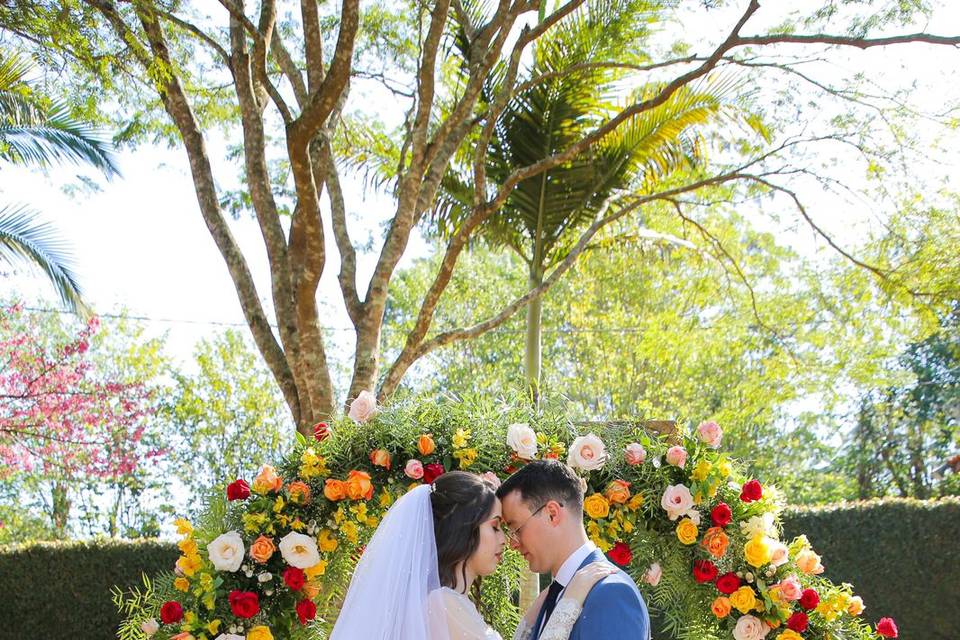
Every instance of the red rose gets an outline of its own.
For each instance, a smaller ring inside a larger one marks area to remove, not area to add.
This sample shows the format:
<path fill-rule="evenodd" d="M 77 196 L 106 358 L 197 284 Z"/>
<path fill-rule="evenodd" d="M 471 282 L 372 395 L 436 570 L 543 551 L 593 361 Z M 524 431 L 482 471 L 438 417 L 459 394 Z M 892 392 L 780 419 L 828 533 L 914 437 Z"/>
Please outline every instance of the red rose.
<path fill-rule="evenodd" d="M 180 621 L 183 617 L 183 610 L 181 604 L 175 601 L 167 601 L 162 606 L 160 612 L 161 621 L 165 624 L 171 624 Z"/>
<path fill-rule="evenodd" d="M 753 479 L 744 484 L 740 496 L 741 501 L 748 503 L 762 499 L 762 486 L 757 480 Z"/>
<path fill-rule="evenodd" d="M 329 437 L 330 433 L 329 427 L 327 423 L 323 422 L 320 422 L 314 425 L 313 430 L 314 438 L 318 441 L 322 441 Z"/>
<path fill-rule="evenodd" d="M 876 628 L 877 633 L 888 638 L 898 638 L 898 629 L 893 619 L 888 617 L 879 619 Z"/>
<path fill-rule="evenodd" d="M 806 610 L 811 610 L 817 607 L 820 600 L 817 592 L 813 589 L 808 588 L 803 591 L 800 598 L 799 603 L 802 608 Z"/>
<path fill-rule="evenodd" d="M 306 581 L 306 577 L 305 573 L 302 569 L 295 567 L 288 567 L 283 574 L 283 582 L 293 591 L 299 591 L 304 585 Z"/>
<path fill-rule="evenodd" d="M 317 609 L 315 604 L 309 599 L 300 600 L 296 605 L 296 612 L 301 625 L 306 625 L 308 621 L 315 619 Z"/>
<path fill-rule="evenodd" d="M 697 583 L 701 584 L 713 582 L 717 578 L 718 570 L 716 566 L 709 560 L 695 560 L 693 567 L 693 574 Z"/>
<path fill-rule="evenodd" d="M 241 618 L 250 618 L 257 614 L 260 610 L 258 597 L 256 593 L 250 592 L 246 592 L 234 590 L 229 593 L 228 600 L 232 612 L 237 616 Z"/>
<path fill-rule="evenodd" d="M 715 527 L 724 527 L 732 521 L 732 512 L 729 506 L 725 503 L 721 502 L 712 509 L 711 514 L 711 519 Z"/>
<path fill-rule="evenodd" d="M 436 478 L 445 473 L 444 467 L 438 463 L 431 463 L 424 466 L 424 472 L 423 481 L 431 485 Z"/>
<path fill-rule="evenodd" d="M 735 592 L 742 585 L 740 578 L 733 572 L 728 572 L 719 577 L 716 582 L 716 586 L 719 591 L 725 595 L 729 595 Z"/>
<path fill-rule="evenodd" d="M 237 479 L 237 480 L 229 484 L 226 490 L 228 501 L 243 500 L 247 498 L 251 495 L 251 491 L 247 482 L 242 479 Z"/>
<path fill-rule="evenodd" d="M 798 633 L 804 633 L 807 629 L 809 620 L 807 614 L 802 612 L 796 612 L 790 616 L 785 625 L 790 629 Z"/>
<path fill-rule="evenodd" d="M 623 542 L 617 542 L 607 554 L 610 560 L 621 566 L 626 566 L 632 561 L 632 552 L 629 546 Z"/>

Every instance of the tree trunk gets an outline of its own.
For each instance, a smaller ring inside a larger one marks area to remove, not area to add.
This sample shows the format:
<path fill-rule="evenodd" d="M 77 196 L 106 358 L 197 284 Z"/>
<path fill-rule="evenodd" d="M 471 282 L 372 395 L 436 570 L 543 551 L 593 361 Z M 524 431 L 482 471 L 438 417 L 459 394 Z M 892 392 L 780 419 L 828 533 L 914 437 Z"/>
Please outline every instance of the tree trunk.
<path fill-rule="evenodd" d="M 56 530 L 58 539 L 65 539 L 67 536 L 67 529 L 71 504 L 68 493 L 68 488 L 66 484 L 60 481 L 55 481 L 52 490 L 52 522 Z"/>

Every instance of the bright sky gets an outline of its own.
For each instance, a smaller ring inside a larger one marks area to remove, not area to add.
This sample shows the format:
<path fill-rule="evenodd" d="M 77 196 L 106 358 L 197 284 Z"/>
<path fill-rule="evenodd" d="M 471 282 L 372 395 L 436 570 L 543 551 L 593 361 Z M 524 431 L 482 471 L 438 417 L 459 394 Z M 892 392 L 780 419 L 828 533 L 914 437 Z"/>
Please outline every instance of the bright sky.
<path fill-rule="evenodd" d="M 233 284 L 200 215 L 183 150 L 146 146 L 119 156 L 123 178 L 102 184 L 102 191 L 68 196 L 62 190 L 76 172 L 71 168 L 45 174 L 5 166 L 0 173 L 0 196 L 5 203 L 29 203 L 46 220 L 52 221 L 73 246 L 77 268 L 88 299 L 101 314 L 126 310 L 130 315 L 148 318 L 152 332 L 169 332 L 168 352 L 187 363 L 195 340 L 224 328 L 217 323 L 244 325 Z M 823 73 L 843 76 L 855 69 L 864 69 L 883 86 L 894 87 L 909 78 L 920 79 L 913 97 L 919 108 L 934 110 L 942 103 L 942 91 L 959 86 L 956 69 L 960 67 L 960 52 L 915 44 L 886 51 L 853 52 L 842 64 Z M 392 202 L 375 194 L 365 195 L 359 182 L 347 184 L 347 202 L 355 223 L 366 230 L 353 232 L 355 242 L 375 232 L 392 210 Z M 249 218 L 231 223 L 233 232 L 244 249 L 256 279 L 261 298 L 270 299 L 265 256 L 256 223 Z M 319 300 L 331 306 L 330 326 L 340 329 L 341 347 L 348 353 L 352 348 L 352 335 L 336 283 L 337 253 L 331 246 L 330 259 L 320 287 Z M 0 296 L 20 295 L 46 306 L 56 306 L 44 279 L 20 273 L 0 279 Z M 729 9 L 679 16 L 697 53 L 708 53 L 708 44 L 697 36 L 699 29 L 709 33 L 711 25 L 733 23 L 736 12 Z M 840 203 L 824 201 L 816 211 L 824 223 L 851 241 L 856 235 L 851 221 L 869 219 L 869 209 L 861 204 L 860 216 L 838 215 Z M 926 30 L 935 34 L 960 33 L 960 7 L 941 10 Z M 783 14 L 764 5 L 750 33 L 767 23 L 779 23 Z M 944 173 L 960 164 L 957 152 L 930 160 Z M 359 280 L 363 288 L 376 254 L 361 256 Z M 415 237 L 404 261 L 424 254 L 427 245 Z M 233 181 L 232 170 L 219 163 L 219 180 Z M 213 139 L 211 146 L 214 160 L 224 149 Z M 810 242 L 809 231 L 799 235 L 800 242 Z"/>

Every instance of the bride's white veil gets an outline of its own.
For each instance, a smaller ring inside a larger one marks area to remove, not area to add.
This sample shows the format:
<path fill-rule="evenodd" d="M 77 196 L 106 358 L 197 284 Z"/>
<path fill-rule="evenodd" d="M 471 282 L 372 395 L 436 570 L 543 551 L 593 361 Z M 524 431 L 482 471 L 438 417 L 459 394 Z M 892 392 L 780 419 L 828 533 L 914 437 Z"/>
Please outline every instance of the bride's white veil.
<path fill-rule="evenodd" d="M 430 595 L 440 587 L 431 500 L 431 485 L 422 485 L 408 492 L 390 508 L 360 558 L 343 605 L 329 640 L 449 640 L 442 598 Z"/>

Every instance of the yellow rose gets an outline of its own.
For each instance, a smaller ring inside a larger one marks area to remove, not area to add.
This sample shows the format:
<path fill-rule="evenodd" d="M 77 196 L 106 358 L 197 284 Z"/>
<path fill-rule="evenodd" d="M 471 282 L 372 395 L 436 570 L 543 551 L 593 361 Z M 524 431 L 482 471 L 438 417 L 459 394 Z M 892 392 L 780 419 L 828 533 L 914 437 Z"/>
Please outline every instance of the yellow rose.
<path fill-rule="evenodd" d="M 772 552 L 767 538 L 761 534 L 753 538 L 744 545 L 744 556 L 747 562 L 752 566 L 759 568 L 766 564 L 771 560 Z"/>
<path fill-rule="evenodd" d="M 417 446 L 421 455 L 425 456 L 429 455 L 435 451 L 436 447 L 435 443 L 431 435 L 427 434 L 419 435 Z"/>
<path fill-rule="evenodd" d="M 587 497 L 584 501 L 584 510 L 588 516 L 594 519 L 606 518 L 609 513 L 609 502 L 602 494 L 594 493 Z"/>
<path fill-rule="evenodd" d="M 720 596 L 714 600 L 711 606 L 711 610 L 715 616 L 719 619 L 725 618 L 730 612 L 732 607 L 730 599 L 724 596 Z"/>
<path fill-rule="evenodd" d="M 189 580 L 184 577 L 177 577 L 174 582 L 174 587 L 178 590 L 182 592 L 187 592 L 189 589 Z"/>
<path fill-rule="evenodd" d="M 755 594 L 752 588 L 748 586 L 742 586 L 729 596 L 731 605 L 743 614 L 747 613 L 753 609 L 757 603 Z"/>
<path fill-rule="evenodd" d="M 859 616 L 864 611 L 865 607 L 862 598 L 858 596 L 853 596 L 850 600 L 848 604 L 847 609 L 848 613 L 853 616 Z"/>
<path fill-rule="evenodd" d="M 790 629 L 786 629 L 777 636 L 777 640 L 803 640 L 803 637 L 798 633 Z"/>
<path fill-rule="evenodd" d="M 698 535 L 697 525 L 689 518 L 683 518 L 679 523 L 676 529 L 676 534 L 678 538 L 683 544 L 688 545 L 694 544 L 696 542 Z"/>
<path fill-rule="evenodd" d="M 306 578 L 308 581 L 313 579 L 324 574 L 327 566 L 327 561 L 321 560 L 316 564 L 304 570 Z"/>
<path fill-rule="evenodd" d="M 257 563 L 266 563 L 277 549 L 271 538 L 261 535 L 253 543 L 250 548 L 250 555 Z"/>
<path fill-rule="evenodd" d="M 253 482 L 252 488 L 256 493 L 265 494 L 271 492 L 278 492 L 281 488 L 283 483 L 282 479 L 276 472 L 275 468 L 269 465 L 264 465 L 260 472 Z"/>
<path fill-rule="evenodd" d="M 262 625 L 253 627 L 249 630 L 246 636 L 246 640 L 273 640 L 273 636 L 269 628 Z"/>
<path fill-rule="evenodd" d="M 338 546 L 338 542 L 329 529 L 323 529 L 318 538 L 318 545 L 321 551 L 326 552 L 331 552 L 337 549 Z"/>

